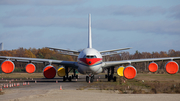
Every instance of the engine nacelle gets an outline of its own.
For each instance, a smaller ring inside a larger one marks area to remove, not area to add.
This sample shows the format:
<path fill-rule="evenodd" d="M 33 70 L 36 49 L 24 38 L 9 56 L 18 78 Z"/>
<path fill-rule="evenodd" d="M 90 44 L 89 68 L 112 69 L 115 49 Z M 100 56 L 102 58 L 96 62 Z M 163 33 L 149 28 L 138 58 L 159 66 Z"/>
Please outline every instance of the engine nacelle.
<path fill-rule="evenodd" d="M 167 62 L 165 66 L 166 72 L 170 74 L 174 74 L 178 72 L 179 70 L 179 65 L 174 61 L 171 61 Z"/>
<path fill-rule="evenodd" d="M 130 65 L 131 66 L 128 66 L 125 68 L 123 72 L 125 78 L 126 77 L 128 79 L 132 79 L 136 76 L 137 72 L 136 68 Z"/>
<path fill-rule="evenodd" d="M 30 63 L 26 65 L 25 68 L 25 69 L 27 73 L 31 73 L 35 72 L 36 68 L 34 64 Z"/>
<path fill-rule="evenodd" d="M 156 72 L 158 70 L 158 66 L 155 62 L 151 62 L 148 67 L 149 71 L 152 72 Z"/>
<path fill-rule="evenodd" d="M 125 67 L 123 66 L 121 66 L 117 68 L 117 74 L 120 76 L 124 76 L 123 73 Z"/>
<path fill-rule="evenodd" d="M 56 68 L 54 66 L 50 65 L 49 65 L 45 67 L 44 66 L 43 73 L 44 77 L 50 79 L 54 78 L 56 75 Z"/>
<path fill-rule="evenodd" d="M 1 70 L 5 73 L 12 73 L 14 71 L 15 67 L 14 63 L 10 60 L 5 60 L 1 65 Z"/>
<path fill-rule="evenodd" d="M 62 77 L 66 75 L 65 70 L 66 69 L 62 66 L 63 67 L 59 67 L 57 71 L 58 76 Z"/>

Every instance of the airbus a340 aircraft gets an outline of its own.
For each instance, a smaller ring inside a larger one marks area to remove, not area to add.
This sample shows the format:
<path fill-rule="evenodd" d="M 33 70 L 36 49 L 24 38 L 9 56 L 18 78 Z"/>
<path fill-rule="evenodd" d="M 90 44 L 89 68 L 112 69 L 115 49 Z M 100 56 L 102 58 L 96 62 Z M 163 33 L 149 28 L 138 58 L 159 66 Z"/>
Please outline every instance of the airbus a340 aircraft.
<path fill-rule="evenodd" d="M 118 61 L 112 61 L 104 62 L 102 61 L 103 56 L 109 55 L 113 55 L 114 53 L 112 54 L 109 52 L 116 52 L 122 50 L 130 49 L 131 48 L 113 49 L 115 50 L 100 51 L 100 52 L 93 48 L 92 49 L 91 29 L 91 16 L 89 13 L 89 17 L 88 36 L 89 34 L 88 43 L 88 47 L 84 49 L 81 51 L 77 51 L 61 49 L 53 48 L 48 48 L 51 49 L 70 52 L 75 54 L 67 54 L 70 55 L 78 56 L 77 62 L 67 61 L 58 60 L 46 59 L 32 58 L 16 57 L 0 56 L 0 59 L 5 61 L 1 64 L 1 68 L 4 73 L 11 73 L 14 71 L 15 67 L 14 63 L 12 61 L 26 62 L 28 63 L 25 68 L 28 73 L 33 73 L 36 69 L 35 65 L 32 63 L 43 63 L 50 64 L 45 67 L 44 66 L 43 73 L 44 77 L 50 79 L 55 77 L 57 72 L 58 76 L 63 77 L 63 81 L 69 80 L 70 82 L 72 78 L 78 78 L 78 75 L 76 75 L 75 69 L 77 69 L 79 73 L 87 75 L 86 77 L 86 81 L 89 82 L 93 82 L 94 76 L 95 75 L 102 72 L 105 69 L 109 70 L 108 71 L 106 78 L 108 78 L 108 81 L 112 81 L 110 80 L 116 81 L 116 77 L 112 75 L 114 75 L 114 70 L 115 66 L 126 64 L 130 64 L 126 67 L 120 66 L 117 70 L 117 74 L 120 76 L 124 76 L 128 79 L 132 79 L 136 76 L 137 72 L 136 68 L 131 65 L 131 63 L 136 62 L 144 62 L 149 61 L 151 62 L 148 67 L 150 72 L 156 72 L 158 68 L 158 65 L 153 61 L 160 61 L 165 60 L 169 61 L 165 66 L 166 71 L 170 74 L 174 74 L 178 72 L 179 68 L 179 66 L 174 60 L 180 59 L 180 57 L 157 58 L 143 59 L 126 60 Z M 73 69 L 74 73 L 71 77 L 67 74 L 71 71 L 67 68 L 69 68 Z M 58 71 L 56 68 L 51 64 L 55 64 L 62 65 L 62 67 L 59 67 Z M 108 51 L 110 54 L 102 55 L 103 53 L 107 53 Z M 120 53 L 115 53 L 115 54 L 119 54 Z"/>

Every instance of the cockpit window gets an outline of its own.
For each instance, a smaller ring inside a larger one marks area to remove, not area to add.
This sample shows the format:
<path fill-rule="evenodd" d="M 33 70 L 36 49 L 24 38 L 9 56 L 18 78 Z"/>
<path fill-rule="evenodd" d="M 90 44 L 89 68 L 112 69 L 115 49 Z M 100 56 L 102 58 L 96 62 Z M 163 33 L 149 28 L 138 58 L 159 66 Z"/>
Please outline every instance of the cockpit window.
<path fill-rule="evenodd" d="M 98 58 L 94 55 L 85 55 L 84 58 Z"/>

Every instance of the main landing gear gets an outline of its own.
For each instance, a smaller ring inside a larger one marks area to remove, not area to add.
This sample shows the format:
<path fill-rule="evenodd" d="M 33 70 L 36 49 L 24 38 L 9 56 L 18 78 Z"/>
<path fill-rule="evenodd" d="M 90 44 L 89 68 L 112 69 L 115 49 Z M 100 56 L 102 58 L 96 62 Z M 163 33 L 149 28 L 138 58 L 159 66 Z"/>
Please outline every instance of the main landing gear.
<path fill-rule="evenodd" d="M 78 75 L 76 75 L 76 72 L 74 68 L 73 71 L 72 79 L 78 79 Z"/>
<path fill-rule="evenodd" d="M 73 73 L 75 73 L 71 76 L 68 75 L 68 74 L 72 69 L 69 71 L 68 72 L 68 67 L 64 67 L 67 68 L 65 70 L 66 76 L 63 77 L 63 81 L 69 80 L 71 83 L 72 79 L 76 78 L 77 79 L 78 79 L 78 75 L 76 75 L 75 69 L 73 69 Z"/>
<path fill-rule="evenodd" d="M 88 83 L 92 83 L 94 80 L 94 75 L 89 75 L 87 76 L 86 77 L 86 82 Z"/>
<path fill-rule="evenodd" d="M 116 82 L 116 76 L 114 76 L 114 67 L 112 67 L 110 68 L 108 68 L 108 72 L 106 76 L 105 74 L 105 78 L 109 79 L 107 80 L 109 81 L 114 80 L 112 81 Z M 111 73 L 110 75 L 110 70 L 111 68 Z"/>

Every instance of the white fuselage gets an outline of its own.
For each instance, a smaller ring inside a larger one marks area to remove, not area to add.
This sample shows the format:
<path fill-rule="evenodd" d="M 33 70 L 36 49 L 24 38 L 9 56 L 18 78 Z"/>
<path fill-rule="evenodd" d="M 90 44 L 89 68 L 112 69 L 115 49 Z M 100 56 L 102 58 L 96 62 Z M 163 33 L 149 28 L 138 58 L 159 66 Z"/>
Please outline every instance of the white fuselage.
<path fill-rule="evenodd" d="M 83 50 L 82 50 L 79 55 L 78 58 L 78 72 L 82 74 L 94 74 L 101 73 L 102 71 L 102 55 L 96 50 L 92 48 L 87 48 Z"/>

